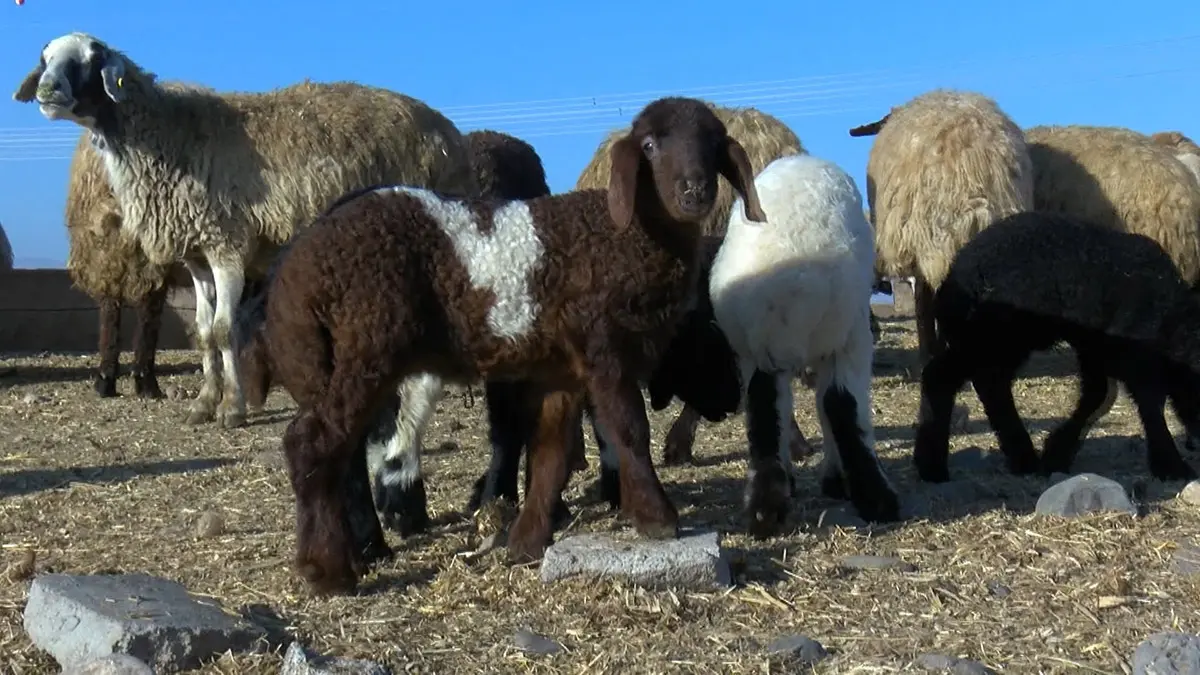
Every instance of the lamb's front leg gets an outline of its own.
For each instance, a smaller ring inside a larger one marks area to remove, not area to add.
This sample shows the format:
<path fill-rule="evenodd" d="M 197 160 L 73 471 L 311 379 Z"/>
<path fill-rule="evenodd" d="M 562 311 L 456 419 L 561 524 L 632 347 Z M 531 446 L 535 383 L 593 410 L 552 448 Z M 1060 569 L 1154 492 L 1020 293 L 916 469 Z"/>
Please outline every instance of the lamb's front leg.
<path fill-rule="evenodd" d="M 193 261 L 185 261 L 184 265 L 192 277 L 195 291 L 195 339 L 202 358 L 203 384 L 197 398 L 191 406 L 185 422 L 191 426 L 213 420 L 222 385 L 217 363 L 219 353 L 213 340 L 213 324 L 216 293 L 213 273 L 204 263 Z"/>
<path fill-rule="evenodd" d="M 211 341 L 220 351 L 222 362 L 224 384 L 220 402 L 216 409 L 217 420 L 224 428 L 234 428 L 244 425 L 246 420 L 246 407 L 241 385 L 238 359 L 233 350 L 232 330 L 234 313 L 240 300 L 245 282 L 244 273 L 241 262 L 214 264 L 212 270 L 216 296 L 211 333 Z"/>
<path fill-rule="evenodd" d="M 623 371 L 618 359 L 602 357 L 593 361 L 589 389 L 598 428 L 604 432 L 605 440 L 615 447 L 619 465 L 619 487 L 622 512 L 643 536 L 656 539 L 673 538 L 678 534 L 678 512 L 667 496 L 654 468 L 650 452 L 650 430 L 643 396 L 638 382 Z"/>
<path fill-rule="evenodd" d="M 749 467 L 745 498 L 745 508 L 750 520 L 748 529 L 754 537 L 774 536 L 780 532 L 790 510 L 792 497 L 793 467 L 791 459 L 792 429 L 794 403 L 791 385 L 791 374 L 787 372 L 769 373 L 755 368 L 749 377 L 746 395 L 747 434 L 749 446 Z"/>

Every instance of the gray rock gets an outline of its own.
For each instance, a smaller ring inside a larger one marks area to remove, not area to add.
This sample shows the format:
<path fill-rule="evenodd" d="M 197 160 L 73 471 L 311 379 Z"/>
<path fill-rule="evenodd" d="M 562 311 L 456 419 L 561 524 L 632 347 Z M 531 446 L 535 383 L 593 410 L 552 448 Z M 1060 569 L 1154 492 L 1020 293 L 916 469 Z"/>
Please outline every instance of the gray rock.
<path fill-rule="evenodd" d="M 1004 598 L 1011 594 L 1011 588 L 1004 584 L 998 581 L 993 580 L 987 582 L 986 587 L 990 594 L 998 598 Z"/>
<path fill-rule="evenodd" d="M 995 675 L 994 671 L 988 668 L 981 663 L 973 660 L 936 654 L 924 654 L 917 658 L 915 665 L 929 671 L 941 671 L 951 673 L 955 675 Z"/>
<path fill-rule="evenodd" d="M 1151 636 L 1138 645 L 1134 653 L 1132 667 L 1134 675 L 1191 675 L 1200 672 L 1200 637 L 1180 633 L 1162 632 Z"/>
<path fill-rule="evenodd" d="M 392 675 L 392 671 L 385 666 L 366 660 L 321 656 L 305 648 L 297 642 L 292 642 L 288 648 L 280 671 L 281 675 Z"/>
<path fill-rule="evenodd" d="M 903 572 L 912 572 L 916 570 L 915 566 L 895 557 L 872 555 L 853 555 L 842 559 L 840 563 L 842 567 L 859 570 L 878 569 L 896 569 Z"/>
<path fill-rule="evenodd" d="M 1200 575 L 1200 549 L 1192 545 L 1180 542 L 1173 554 L 1173 566 L 1176 573 L 1182 576 L 1188 577 Z"/>
<path fill-rule="evenodd" d="M 829 528 L 838 527 L 850 529 L 867 527 L 869 524 L 850 509 L 843 507 L 836 507 L 823 510 L 818 517 L 817 527 Z"/>
<path fill-rule="evenodd" d="M 828 657 L 829 653 L 820 643 L 806 636 L 795 634 L 789 634 L 776 638 L 766 648 L 767 653 L 772 656 L 785 658 L 794 663 L 801 665 L 812 666 Z"/>
<path fill-rule="evenodd" d="M 113 654 L 89 662 L 77 667 L 64 669 L 61 675 L 155 675 L 154 671 L 144 662 L 131 656 L 123 654 Z"/>
<path fill-rule="evenodd" d="M 532 632 L 529 629 L 523 628 L 518 630 L 514 636 L 514 645 L 522 651 L 529 653 L 544 655 L 551 655 L 556 654 L 562 651 L 562 647 L 558 642 Z"/>
<path fill-rule="evenodd" d="M 540 577 L 544 584 L 577 575 L 622 578 L 646 587 L 683 587 L 702 588 L 727 587 L 733 583 L 728 557 L 720 545 L 718 532 L 682 533 L 678 539 L 621 541 L 599 534 L 582 534 L 565 538 L 547 549 L 540 567 Z"/>
<path fill-rule="evenodd" d="M 64 669 L 83 666 L 90 661 L 113 654 L 126 654 L 141 659 L 160 673 L 173 672 L 197 667 L 202 660 L 227 651 L 244 652 L 266 647 L 266 632 L 260 627 L 227 614 L 214 604 L 199 601 L 177 582 L 142 574 L 77 576 L 62 574 L 46 574 L 33 579 L 23 617 L 24 628 L 35 645 L 51 654 Z"/>
<path fill-rule="evenodd" d="M 1179 498 L 1184 502 L 1194 506 L 1200 506 L 1200 480 L 1192 480 L 1180 491 Z"/>
<path fill-rule="evenodd" d="M 1115 481 L 1092 473 L 1084 473 L 1055 484 L 1043 492 L 1036 503 L 1036 512 L 1040 515 L 1049 515 L 1065 517 L 1074 517 L 1104 511 L 1124 512 L 1137 516 L 1137 510 L 1123 487 Z"/>

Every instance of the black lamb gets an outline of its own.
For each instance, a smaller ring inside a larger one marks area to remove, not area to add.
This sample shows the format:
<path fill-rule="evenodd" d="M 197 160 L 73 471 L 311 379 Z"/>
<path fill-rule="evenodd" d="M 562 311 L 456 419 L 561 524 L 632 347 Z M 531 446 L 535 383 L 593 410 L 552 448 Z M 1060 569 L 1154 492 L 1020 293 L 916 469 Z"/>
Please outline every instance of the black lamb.
<path fill-rule="evenodd" d="M 1108 376 L 1124 383 L 1139 412 L 1145 432 L 1150 472 L 1160 480 L 1193 479 L 1198 475 L 1180 455 L 1162 413 L 1168 398 L 1191 438 L 1200 433 L 1200 302 L 1163 249 L 1154 240 L 1055 214 L 1028 212 L 1006 217 L 978 234 L 960 250 L 935 298 L 935 317 L 946 351 L 924 366 L 921 385 L 921 401 L 914 459 L 921 480 L 935 482 L 948 481 L 948 447 L 951 412 L 958 389 L 970 378 L 1013 474 L 1068 472 L 1082 438 L 1106 397 Z M 1015 406 L 1011 389 L 1017 371 L 1035 350 L 1046 350 L 1062 340 L 1076 351 L 1080 372 L 1081 397 L 1071 416 L 1048 435 L 1040 460 Z"/>

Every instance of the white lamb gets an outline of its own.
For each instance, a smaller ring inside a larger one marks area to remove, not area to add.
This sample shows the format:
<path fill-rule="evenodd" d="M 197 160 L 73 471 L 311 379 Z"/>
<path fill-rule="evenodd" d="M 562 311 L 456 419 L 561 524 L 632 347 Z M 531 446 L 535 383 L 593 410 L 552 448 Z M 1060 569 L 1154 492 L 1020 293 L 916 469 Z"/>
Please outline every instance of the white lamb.
<path fill-rule="evenodd" d="M 739 204 L 732 209 L 728 230 L 712 266 L 709 287 L 715 318 L 739 360 L 750 451 L 746 504 L 752 534 L 766 536 L 778 532 L 790 509 L 792 478 L 789 447 L 793 409 L 792 377 L 808 366 L 815 372 L 816 405 L 823 433 L 822 493 L 834 498 L 849 498 L 865 520 L 886 521 L 899 519 L 898 497 L 875 454 L 870 391 L 873 351 L 869 304 L 874 278 L 874 231 L 864 217 L 862 197 L 853 179 L 834 163 L 809 155 L 794 155 L 774 160 L 756 177 L 755 185 L 768 222 L 747 222 Z"/>

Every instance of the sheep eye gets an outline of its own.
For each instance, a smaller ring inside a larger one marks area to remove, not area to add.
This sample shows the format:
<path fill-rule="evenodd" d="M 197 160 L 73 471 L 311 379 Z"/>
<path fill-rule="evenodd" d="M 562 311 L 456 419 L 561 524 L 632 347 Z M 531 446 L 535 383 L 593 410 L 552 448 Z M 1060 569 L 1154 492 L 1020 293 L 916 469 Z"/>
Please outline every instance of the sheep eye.
<path fill-rule="evenodd" d="M 655 149 L 655 143 L 653 139 L 648 137 L 643 140 L 642 147 L 643 151 L 647 153 L 652 153 Z"/>

